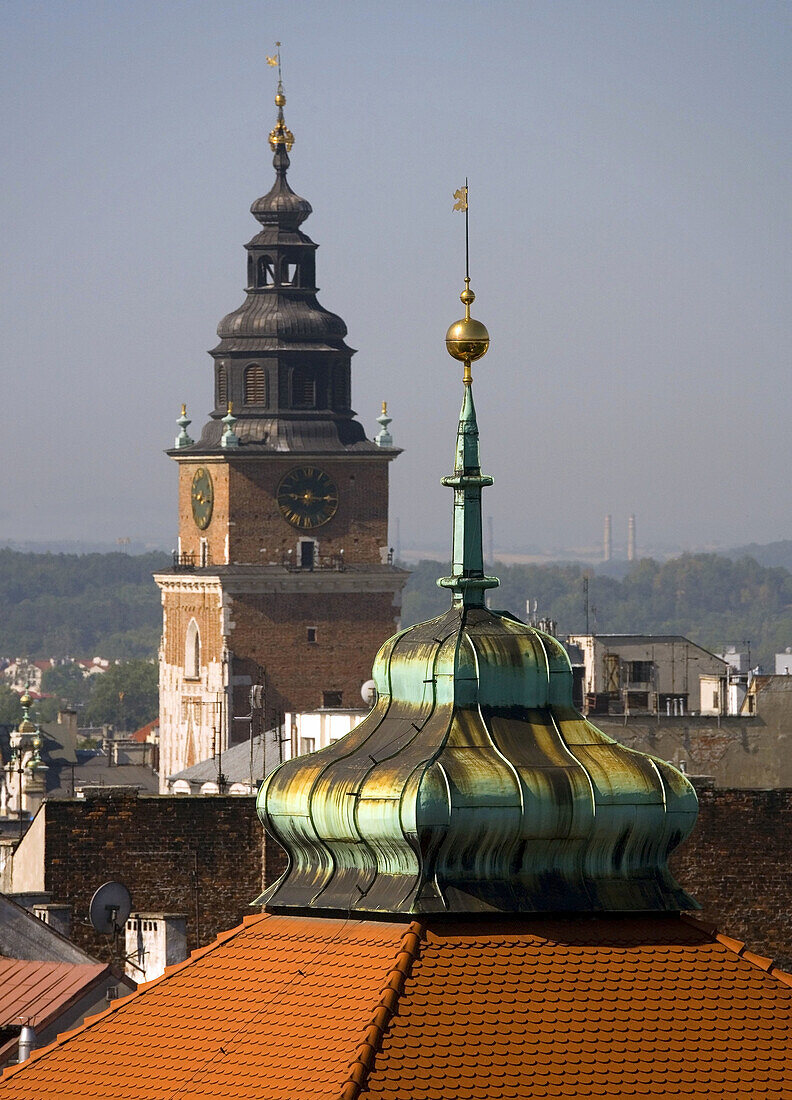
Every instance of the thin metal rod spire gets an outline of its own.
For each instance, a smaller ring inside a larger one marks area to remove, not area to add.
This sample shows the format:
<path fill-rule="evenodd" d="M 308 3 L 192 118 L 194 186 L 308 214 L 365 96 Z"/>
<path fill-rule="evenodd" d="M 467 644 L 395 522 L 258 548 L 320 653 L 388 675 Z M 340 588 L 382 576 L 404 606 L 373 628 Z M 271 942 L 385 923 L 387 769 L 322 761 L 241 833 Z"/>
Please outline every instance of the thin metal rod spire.
<path fill-rule="evenodd" d="M 468 179 L 466 176 L 465 183 L 465 237 L 466 259 L 466 278 L 469 278 L 469 219 L 469 200 Z"/>

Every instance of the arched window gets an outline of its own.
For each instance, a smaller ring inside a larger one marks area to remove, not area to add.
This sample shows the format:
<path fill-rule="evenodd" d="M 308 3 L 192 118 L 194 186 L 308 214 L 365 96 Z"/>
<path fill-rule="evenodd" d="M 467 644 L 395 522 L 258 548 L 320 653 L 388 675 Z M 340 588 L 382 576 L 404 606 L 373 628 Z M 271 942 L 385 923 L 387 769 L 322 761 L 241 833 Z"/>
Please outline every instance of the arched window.
<path fill-rule="evenodd" d="M 257 271 L 257 287 L 265 287 L 274 283 L 274 270 L 272 258 L 268 256 L 260 256 L 258 260 Z"/>
<path fill-rule="evenodd" d="M 248 273 L 247 278 L 247 282 L 248 288 L 252 286 L 254 281 L 255 263 L 252 254 L 248 254 L 247 269 Z"/>
<path fill-rule="evenodd" d="M 227 372 L 225 366 L 220 365 L 217 369 L 217 406 L 225 408 L 228 402 L 228 395 Z"/>
<path fill-rule="evenodd" d="M 254 364 L 246 368 L 244 374 L 244 399 L 246 405 L 268 405 L 268 382 L 265 370 L 260 365 Z"/>
<path fill-rule="evenodd" d="M 195 679 L 200 677 L 201 653 L 200 633 L 195 619 L 192 619 L 187 630 L 185 648 L 185 677 Z"/>
<path fill-rule="evenodd" d="M 313 408 L 316 404 L 316 385 L 313 373 L 301 368 L 295 368 L 292 375 L 292 405 L 296 408 Z"/>

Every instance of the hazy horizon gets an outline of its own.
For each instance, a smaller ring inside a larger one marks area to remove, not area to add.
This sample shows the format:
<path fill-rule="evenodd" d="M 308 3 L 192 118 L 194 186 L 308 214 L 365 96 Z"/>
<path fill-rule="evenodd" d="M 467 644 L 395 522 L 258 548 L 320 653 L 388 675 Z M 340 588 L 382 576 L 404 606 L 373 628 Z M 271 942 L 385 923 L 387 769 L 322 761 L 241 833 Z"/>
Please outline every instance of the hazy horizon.
<path fill-rule="evenodd" d="M 464 257 L 462 218 L 451 213 L 452 191 L 469 175 L 474 312 L 491 330 L 492 349 L 474 372 L 484 470 L 496 478 L 483 509 L 493 517 L 495 549 L 600 547 L 604 513 L 612 513 L 615 551 L 626 538 L 627 515 L 637 515 L 638 547 L 730 547 L 792 538 L 792 485 L 785 482 L 792 351 L 792 91 L 788 77 L 792 7 L 782 3 L 567 2 L 434 4 L 203 2 L 55 2 L 33 5 L 10 0 L 0 10 L 6 241 L 2 311 L 7 402 L 0 540 L 175 543 L 177 470 L 162 452 L 172 444 L 182 400 L 198 433 L 212 404 L 211 348 L 219 319 L 244 300 L 244 244 L 256 230 L 248 206 L 271 186 L 270 131 L 275 83 L 264 57 L 282 40 L 287 122 L 296 135 L 289 180 L 315 209 L 303 229 L 318 243 L 319 301 L 345 319 L 353 348 L 353 404 L 371 436 L 382 398 L 388 400 L 395 443 L 405 451 L 392 466 L 391 517 L 399 519 L 401 547 L 443 547 L 450 536 L 451 496 L 438 482 L 450 470 L 461 385 L 442 338 L 459 313 Z"/>

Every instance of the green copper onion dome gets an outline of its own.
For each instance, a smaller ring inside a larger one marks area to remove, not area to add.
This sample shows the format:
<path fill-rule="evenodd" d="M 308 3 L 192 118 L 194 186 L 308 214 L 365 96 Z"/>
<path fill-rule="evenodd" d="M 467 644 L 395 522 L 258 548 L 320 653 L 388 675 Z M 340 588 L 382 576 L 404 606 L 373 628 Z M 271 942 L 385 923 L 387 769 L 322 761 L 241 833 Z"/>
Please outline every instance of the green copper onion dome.
<path fill-rule="evenodd" d="M 259 817 L 289 854 L 288 871 L 258 900 L 270 909 L 399 914 L 673 911 L 697 907 L 667 871 L 667 855 L 691 832 L 697 813 L 696 793 L 683 775 L 668 764 L 618 744 L 587 721 L 572 705 L 572 672 L 566 652 L 555 638 L 523 623 L 507 612 L 486 609 L 483 594 L 499 582 L 483 573 L 480 491 L 493 481 L 481 473 L 470 361 L 453 349 L 465 363 L 463 404 L 458 427 L 454 475 L 442 481 L 454 490 L 453 559 L 451 575 L 437 582 L 451 590 L 452 605 L 444 615 L 399 633 L 382 646 L 373 668 L 379 697 L 371 712 L 351 733 L 324 750 L 283 763 L 265 782 L 258 797 Z"/>

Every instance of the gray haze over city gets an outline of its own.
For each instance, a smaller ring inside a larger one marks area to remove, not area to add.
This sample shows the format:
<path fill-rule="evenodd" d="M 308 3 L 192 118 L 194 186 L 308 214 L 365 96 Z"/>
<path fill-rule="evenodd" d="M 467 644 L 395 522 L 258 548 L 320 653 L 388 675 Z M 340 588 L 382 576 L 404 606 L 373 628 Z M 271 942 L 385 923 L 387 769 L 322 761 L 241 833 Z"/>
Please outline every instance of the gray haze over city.
<path fill-rule="evenodd" d="M 315 208 L 304 229 L 318 244 L 319 301 L 345 319 L 353 348 L 353 404 L 371 436 L 383 398 L 388 400 L 395 443 L 405 451 L 392 468 L 391 536 L 403 549 L 442 555 L 450 542 L 451 494 L 438 483 L 451 468 L 462 371 L 444 351 L 444 330 L 459 316 L 464 262 L 464 219 L 451 211 L 453 192 L 469 175 L 474 312 L 490 329 L 492 349 L 474 371 L 484 470 L 496 477 L 484 503 L 499 553 L 597 552 L 605 513 L 613 514 L 614 551 L 623 556 L 628 514 L 637 515 L 639 552 L 721 547 L 792 537 L 789 410 L 792 403 L 792 4 L 763 2 L 367 3 L 344 2 L 10 2 L 0 11 L 4 228 L 3 361 L 5 404 L 0 540 L 117 541 L 171 548 L 176 533 L 176 466 L 166 458 L 183 400 L 198 434 L 213 401 L 210 349 L 219 319 L 244 299 L 245 243 L 257 229 L 248 207 L 274 179 L 266 137 L 273 123 L 276 76 L 264 60 L 282 40 L 287 123 L 296 135 L 289 181 Z"/>

